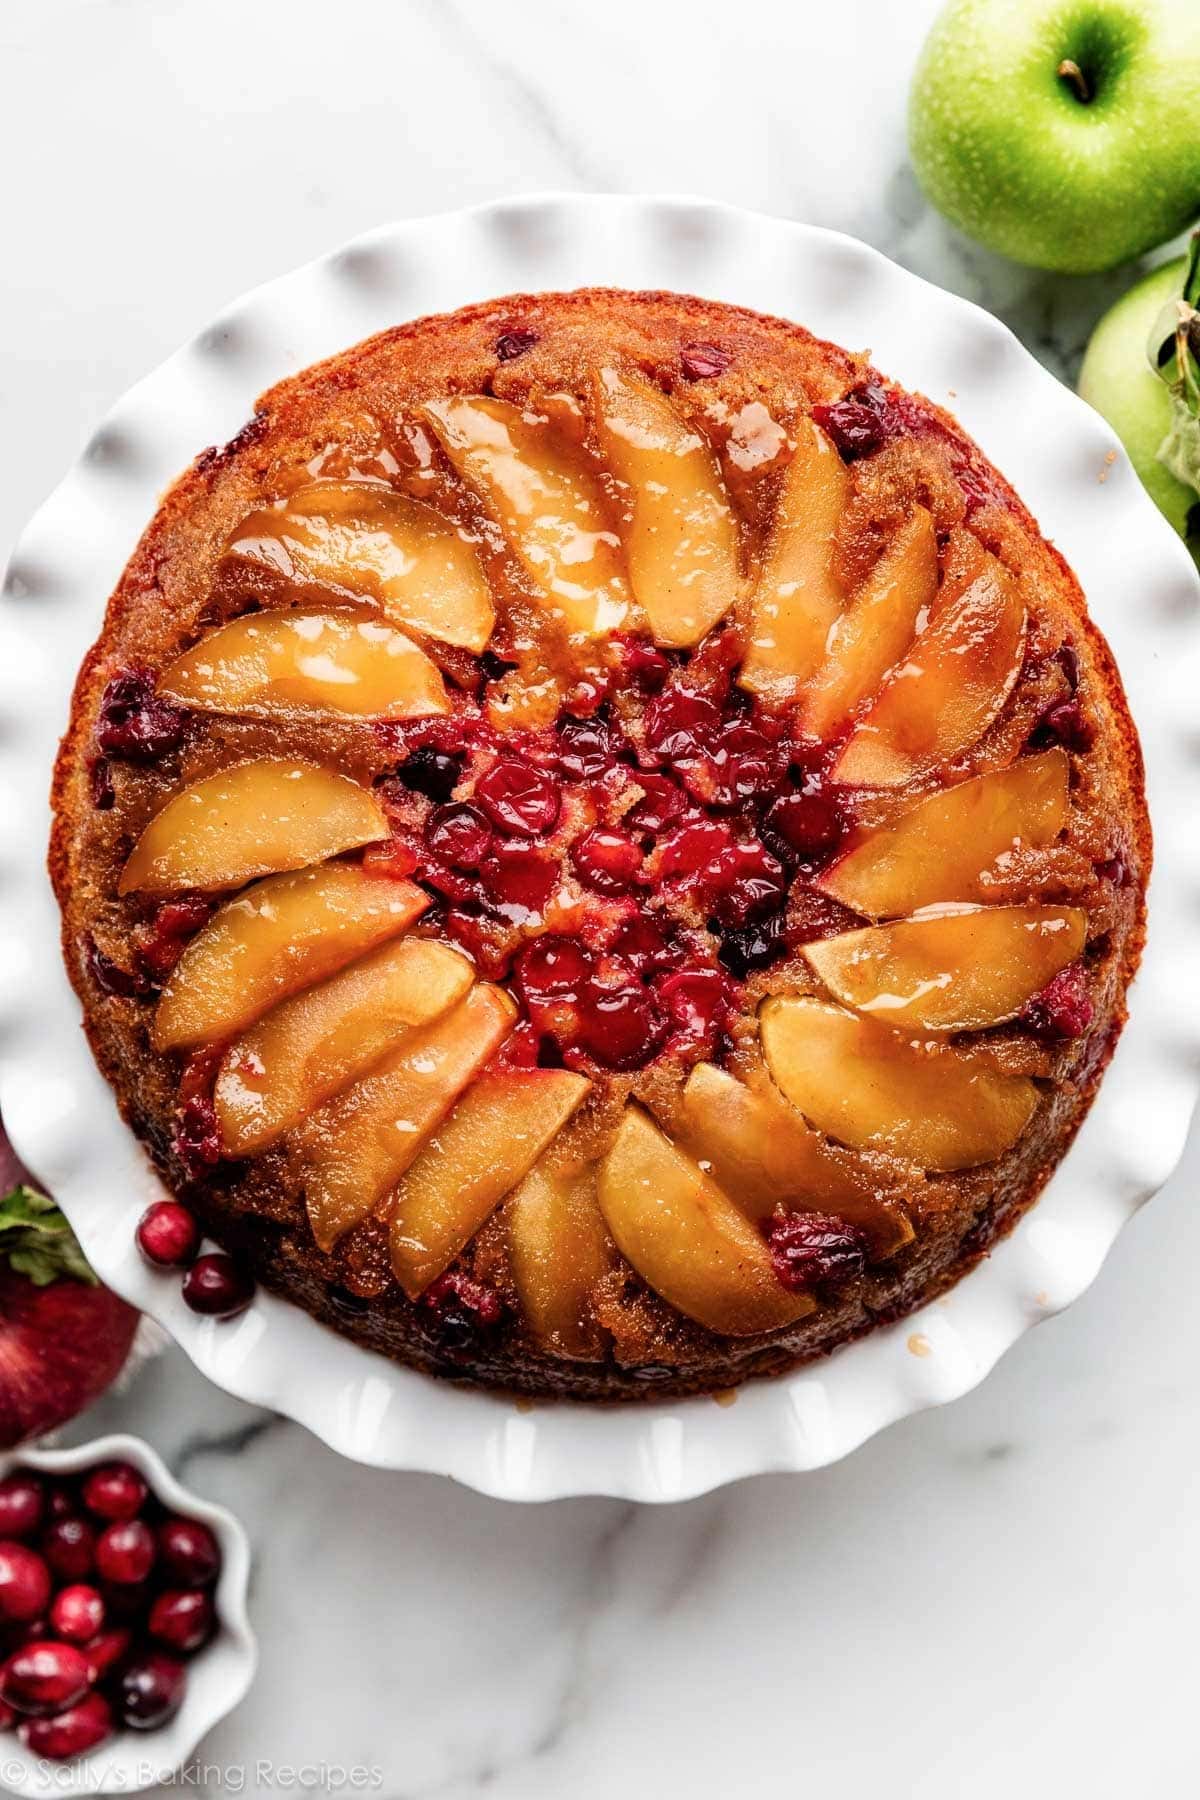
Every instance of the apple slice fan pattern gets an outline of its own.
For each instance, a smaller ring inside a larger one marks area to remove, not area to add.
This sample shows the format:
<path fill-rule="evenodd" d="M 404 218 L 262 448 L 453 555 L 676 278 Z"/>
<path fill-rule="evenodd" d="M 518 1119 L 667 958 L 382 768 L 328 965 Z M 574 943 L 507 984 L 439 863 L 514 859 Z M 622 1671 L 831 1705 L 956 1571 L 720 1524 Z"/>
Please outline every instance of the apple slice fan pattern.
<path fill-rule="evenodd" d="M 205 753 L 143 803 L 115 888 L 139 916 L 131 941 L 105 935 L 99 914 L 80 957 L 113 1007 L 142 1010 L 150 1051 L 178 1085 L 159 1161 L 179 1190 L 207 1193 L 207 1219 L 289 1195 L 336 1283 L 364 1310 L 386 1289 L 479 1335 L 505 1317 L 558 1366 L 604 1362 L 630 1283 L 660 1308 L 624 1364 L 668 1365 L 672 1317 L 726 1340 L 794 1334 L 857 1281 L 936 1240 L 942 1192 L 986 1215 L 991 1176 L 1062 1082 L 1087 1083 L 1103 1052 L 1081 1049 L 1098 1008 L 1120 1009 L 1089 963 L 1089 945 L 1114 928 L 1094 900 L 1131 886 L 1130 847 L 1117 828 L 1107 866 L 1071 842 L 1072 807 L 1095 803 L 1086 761 L 1107 699 L 1094 645 L 1060 600 L 1040 617 L 1035 591 L 964 511 L 949 523 L 935 496 L 857 480 L 856 463 L 880 450 L 891 391 L 875 383 L 784 418 L 748 401 L 717 446 L 642 368 L 618 357 L 590 370 L 584 392 L 525 403 L 467 391 L 420 402 L 406 425 L 411 465 L 359 443 L 275 476 L 222 539 L 210 604 L 156 671 L 107 666 L 89 744 L 91 789 L 103 810 L 115 781 L 199 731 Z M 370 736 L 371 755 L 331 753 L 341 729 Z M 1039 1163 L 1006 1176 L 1022 1203 L 1037 1186 Z M 695 360 L 694 382 L 723 371 L 711 345 Z"/>

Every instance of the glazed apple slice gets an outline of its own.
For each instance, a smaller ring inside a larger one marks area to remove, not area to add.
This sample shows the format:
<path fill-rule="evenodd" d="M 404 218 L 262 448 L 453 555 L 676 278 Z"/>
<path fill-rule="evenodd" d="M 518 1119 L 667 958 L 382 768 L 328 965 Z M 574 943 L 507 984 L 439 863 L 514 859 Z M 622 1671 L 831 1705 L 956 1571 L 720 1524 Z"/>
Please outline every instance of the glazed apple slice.
<path fill-rule="evenodd" d="M 597 1202 L 597 1166 L 555 1168 L 543 1157 L 507 1202 L 505 1212 L 512 1269 L 524 1317 L 540 1343 L 553 1353 L 573 1359 L 592 1360 L 600 1353 L 600 1336 L 589 1310 L 596 1285 L 615 1264 L 616 1254 Z"/>
<path fill-rule="evenodd" d="M 224 1151 L 231 1158 L 258 1154 L 365 1071 L 403 1038 L 406 1030 L 428 1024 L 463 999 L 473 980 L 472 966 L 465 957 L 441 942 L 410 938 L 386 944 L 318 985 L 277 1005 L 233 1045 L 223 1058 L 213 1094 Z"/>
<path fill-rule="evenodd" d="M 317 1246 L 328 1252 L 345 1232 L 369 1216 L 418 1155 L 424 1143 L 450 1111 L 458 1096 L 508 1035 L 516 1014 L 515 1004 L 502 989 L 480 983 L 453 1010 L 429 1026 L 405 1032 L 397 1048 L 383 1057 L 368 1073 L 312 1113 L 290 1138 L 303 1177 L 309 1218 Z"/>
<path fill-rule="evenodd" d="M 747 653 L 739 679 L 746 688 L 784 700 L 792 699 L 821 665 L 833 624 L 842 611 L 846 599 L 832 567 L 835 533 L 849 496 L 850 479 L 838 453 L 825 433 L 806 417 L 797 426 L 795 453 L 787 470 L 765 563 L 754 591 Z"/>
<path fill-rule="evenodd" d="M 166 982 L 154 1015 L 151 1040 L 158 1051 L 223 1041 L 289 995 L 322 980 L 374 947 L 404 932 L 429 904 L 428 896 L 415 884 L 385 876 L 369 876 L 361 866 L 336 862 L 264 879 L 221 907 L 190 942 Z"/>
<path fill-rule="evenodd" d="M 602 486 L 578 453 L 571 454 L 546 421 L 505 401 L 482 396 L 456 396 L 428 404 L 424 413 L 455 469 L 479 494 L 542 597 L 545 608 L 573 634 L 600 636 L 621 626 L 630 610 L 630 595 L 619 540 L 610 523 Z"/>
<path fill-rule="evenodd" d="M 784 1095 L 820 1131 L 852 1147 L 890 1151 L 929 1171 L 952 1171 L 994 1161 L 1015 1143 L 1029 1122 L 1037 1103 L 1037 1089 L 1027 1078 L 1002 1074 L 986 1054 L 963 1052 L 937 1041 L 892 1031 L 872 1020 L 816 999 L 773 997 L 764 1003 L 760 1016 L 762 1042 L 770 1070 Z"/>
<path fill-rule="evenodd" d="M 982 1030 L 1013 1018 L 1027 1001 L 1082 951 L 1087 935 L 1087 914 L 1080 909 L 1037 905 L 986 907 L 958 905 L 934 910 L 925 915 L 842 934 L 804 946 L 804 956 L 829 991 L 844 1004 L 892 1026 L 945 1032 Z"/>
<path fill-rule="evenodd" d="M 238 887 L 260 876 L 297 869 L 388 836 L 390 827 L 379 803 L 369 791 L 347 777 L 307 762 L 266 759 L 240 763 L 183 788 L 155 815 L 138 840 L 121 875 L 117 892 L 169 893 L 187 889 L 214 891 Z"/>
<path fill-rule="evenodd" d="M 937 541 L 932 517 L 924 507 L 917 507 L 882 555 L 869 577 L 845 610 L 832 624 L 824 657 L 801 699 L 800 722 L 805 732 L 822 739 L 832 738 L 863 701 L 875 692 L 886 672 L 904 653 L 936 597 L 938 581 Z"/>
<path fill-rule="evenodd" d="M 895 787 L 946 765 L 975 744 L 1000 711 L 1020 671 L 1025 637 L 1025 609 L 1017 588 L 998 560 L 981 552 L 984 566 L 959 592 L 940 596 L 934 619 L 887 676 L 877 696 L 854 727 L 832 770 L 833 780 L 851 785 Z"/>
<path fill-rule="evenodd" d="M 887 1259 L 914 1237 L 913 1229 L 902 1207 L 882 1193 L 876 1174 L 830 1146 L 780 1094 L 764 1069 L 748 1084 L 712 1064 L 697 1064 L 683 1088 L 682 1129 L 678 1142 L 755 1223 L 769 1218 L 780 1205 L 789 1210 L 831 1212 L 862 1230 L 870 1242 L 873 1260 Z"/>
<path fill-rule="evenodd" d="M 908 914 L 938 902 L 983 900 L 987 896 L 982 877 L 1002 866 L 1002 859 L 1020 845 L 1040 847 L 1052 843 L 1066 825 L 1069 808 L 1069 765 L 1066 751 L 1058 746 L 926 797 L 890 825 L 862 833 L 817 882 L 818 888 L 869 919 Z"/>
<path fill-rule="evenodd" d="M 503 1197 L 519 1184 L 583 1100 L 591 1084 L 584 1077 L 562 1070 L 535 1068 L 486 1072 L 467 1090 L 450 1115 L 400 1181 L 390 1208 L 390 1242 L 394 1275 L 411 1298 L 416 1298 L 447 1266 L 479 1230 Z"/>
<path fill-rule="evenodd" d="M 475 550 L 464 534 L 432 509 L 381 484 L 320 482 L 299 488 L 280 506 L 254 511 L 239 526 L 226 545 L 227 553 L 267 567 L 298 588 L 312 585 L 368 600 L 391 621 L 437 640 L 479 653 L 486 646 L 495 622 L 494 605 Z"/>
<path fill-rule="evenodd" d="M 450 707 L 438 667 L 405 634 L 378 620 L 356 614 L 300 610 L 251 613 L 235 619 L 205 637 L 168 667 L 158 685 L 166 696 L 195 709 L 233 714 L 267 715 L 295 710 L 395 719 L 445 713 Z"/>
<path fill-rule="evenodd" d="M 639 1109 L 629 1106 L 601 1170 L 598 1191 L 600 1206 L 617 1247 L 645 1282 L 673 1306 L 711 1331 L 728 1336 L 743 1336 L 785 1328 L 815 1309 L 811 1295 L 788 1292 L 776 1278 L 763 1237 L 725 1193 Z"/>
<path fill-rule="evenodd" d="M 743 585 L 738 568 L 738 529 L 712 450 L 656 388 L 635 373 L 606 366 L 593 376 L 594 412 L 601 454 L 623 487 L 626 508 L 623 535 L 632 589 L 657 643 L 669 647 L 693 647 L 737 600 Z"/>

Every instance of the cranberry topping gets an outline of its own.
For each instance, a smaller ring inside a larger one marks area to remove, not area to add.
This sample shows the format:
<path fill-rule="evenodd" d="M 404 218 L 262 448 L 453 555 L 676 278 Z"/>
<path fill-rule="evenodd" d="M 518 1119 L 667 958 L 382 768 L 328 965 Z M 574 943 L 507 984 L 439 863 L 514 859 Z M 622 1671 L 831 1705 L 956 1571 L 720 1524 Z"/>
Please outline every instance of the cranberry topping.
<path fill-rule="evenodd" d="M 209 1595 L 201 1589 L 164 1590 L 153 1602 L 148 1616 L 147 1627 L 149 1634 L 168 1648 L 187 1655 L 200 1648 L 212 1634 L 214 1623 L 213 1605 Z"/>
<path fill-rule="evenodd" d="M 88 937 L 83 946 L 88 971 L 99 990 L 108 995 L 121 998 L 143 998 L 148 991 L 146 982 L 136 974 L 122 967 L 101 951 L 95 941 Z"/>
<path fill-rule="evenodd" d="M 547 773 L 514 759 L 502 759 L 479 780 L 475 792 L 475 799 L 496 828 L 512 836 L 540 836 L 551 832 L 558 819 L 561 804 L 559 787 Z"/>
<path fill-rule="evenodd" d="M 641 915 L 624 928 L 613 945 L 614 954 L 640 974 L 653 974 L 676 967 L 684 954 L 681 947 L 671 943 L 659 925 L 650 917 Z"/>
<path fill-rule="evenodd" d="M 618 894 L 627 891 L 637 879 L 641 868 L 642 854 L 638 844 L 623 831 L 597 826 L 576 842 L 572 849 L 572 860 L 581 879 L 601 893 Z"/>
<path fill-rule="evenodd" d="M 54 1713 L 72 1705 L 83 1696 L 89 1684 L 89 1667 L 83 1652 L 73 1645 L 42 1639 L 22 1646 L 0 1667 L 0 1696 L 19 1712 L 30 1714 Z"/>
<path fill-rule="evenodd" d="M 841 1284 L 855 1279 L 865 1271 L 868 1259 L 868 1244 L 863 1233 L 842 1218 L 817 1212 L 780 1214 L 769 1222 L 765 1233 L 776 1277 L 788 1291 L 800 1292 L 821 1284 Z"/>
<path fill-rule="evenodd" d="M 736 979 L 744 979 L 754 971 L 769 967 L 787 954 L 788 945 L 785 937 L 782 913 L 775 913 L 767 918 L 741 928 L 724 932 L 718 954 L 721 962 Z"/>
<path fill-rule="evenodd" d="M 51 1591 L 50 1571 L 44 1558 L 26 1545 L 14 1540 L 0 1542 L 0 1619 L 11 1622 L 22 1622 L 38 1618 L 45 1610 Z"/>
<path fill-rule="evenodd" d="M 637 779 L 637 786 L 644 790 L 644 797 L 637 802 L 627 816 L 629 825 L 639 831 L 658 834 L 668 825 L 680 818 L 687 806 L 686 796 L 678 786 L 666 776 L 639 772 Z"/>
<path fill-rule="evenodd" d="M 538 333 L 523 327 L 514 327 L 501 334 L 495 341 L 494 352 L 498 360 L 503 363 L 515 360 L 529 351 L 538 342 Z"/>
<path fill-rule="evenodd" d="M 889 418 L 889 394 L 880 383 L 868 382 L 852 390 L 837 402 L 815 407 L 813 417 L 832 440 L 844 461 L 851 461 L 878 451 L 892 434 Z"/>
<path fill-rule="evenodd" d="M 142 1731 L 156 1729 L 168 1722 L 179 1710 L 186 1692 L 186 1669 L 180 1661 L 160 1651 L 149 1651 L 129 1662 L 120 1676 L 118 1704 L 123 1723 L 132 1729 Z"/>
<path fill-rule="evenodd" d="M 628 742 L 618 726 L 602 712 L 588 717 L 579 717 L 570 713 L 562 714 L 556 723 L 553 761 L 562 774 L 575 781 L 587 780 L 604 772 L 630 750 Z"/>
<path fill-rule="evenodd" d="M 688 1038 L 711 1045 L 727 1021 L 731 996 L 729 980 L 720 970 L 710 968 L 676 972 L 661 978 L 655 985 L 655 991 L 676 1030 Z"/>
<path fill-rule="evenodd" d="M 753 918 L 781 907 L 786 896 L 787 881 L 781 864 L 760 842 L 750 840 L 733 844 L 719 853 L 705 873 L 705 884 L 715 895 L 713 904 L 716 918 L 724 925 L 741 926 Z"/>
<path fill-rule="evenodd" d="M 75 1704 L 49 1717 L 27 1719 L 21 1723 L 18 1734 L 22 1743 L 33 1756 L 53 1761 L 71 1761 L 94 1749 L 107 1740 L 112 1730 L 112 1719 L 109 1704 L 102 1694 L 94 1692 L 87 1694 Z"/>
<path fill-rule="evenodd" d="M 179 1517 L 170 1517 L 158 1529 L 158 1549 L 161 1568 L 177 1586 L 188 1587 L 204 1586 L 215 1580 L 221 1565 L 220 1553 L 216 1538 L 208 1526 L 201 1521 Z"/>
<path fill-rule="evenodd" d="M 120 1586 L 138 1584 L 145 1580 L 155 1562 L 156 1550 L 154 1535 L 144 1521 L 134 1518 L 119 1521 L 108 1526 L 96 1542 L 95 1559 L 97 1572 L 104 1581 Z"/>
<path fill-rule="evenodd" d="M 439 1346 L 446 1351 L 465 1351 L 474 1347 L 480 1335 L 496 1328 L 505 1316 L 503 1303 L 494 1291 L 461 1270 L 448 1270 L 435 1280 L 421 1296 L 419 1306 L 431 1316 Z"/>
<path fill-rule="evenodd" d="M 97 756 L 91 760 L 88 766 L 89 792 L 93 807 L 97 810 L 110 810 L 115 802 L 115 790 L 112 780 L 110 766 L 107 757 Z"/>
<path fill-rule="evenodd" d="M 182 1297 L 191 1310 L 204 1316 L 229 1319 L 244 1311 L 254 1298 L 255 1282 L 235 1260 L 224 1252 L 211 1252 L 199 1257 L 185 1273 L 182 1284 Z"/>
<path fill-rule="evenodd" d="M 134 669 L 122 672 L 109 681 L 101 699 L 96 732 L 97 745 L 103 754 L 141 762 L 152 762 L 179 746 L 184 732 L 184 714 L 154 693 L 154 679 L 148 672 Z"/>
<path fill-rule="evenodd" d="M 411 791 L 418 792 L 437 802 L 449 801 L 462 775 L 463 757 L 444 752 L 426 744 L 414 750 L 397 772 L 400 782 Z"/>
<path fill-rule="evenodd" d="M 695 876 L 708 867 L 716 857 L 732 844 L 730 827 L 723 822 L 696 817 L 682 823 L 663 837 L 656 852 L 657 876 L 667 881 L 680 876 Z"/>
<path fill-rule="evenodd" d="M 661 1043 L 666 1031 L 666 1021 L 650 993 L 638 982 L 630 980 L 610 987 L 591 982 L 580 1009 L 580 1046 L 597 1062 L 613 1070 L 633 1069 L 649 1061 Z"/>
<path fill-rule="evenodd" d="M 456 868 L 472 870 L 479 868 L 493 845 L 493 832 L 486 818 L 472 805 L 456 804 L 439 808 L 431 814 L 426 826 L 425 839 L 431 853 Z"/>
<path fill-rule="evenodd" d="M 189 940 L 207 921 L 213 910 L 212 902 L 204 896 L 194 895 L 171 900 L 160 906 L 149 924 L 138 928 L 135 939 L 138 964 L 152 983 L 160 984 L 173 970 Z"/>
<path fill-rule="evenodd" d="M 540 851 L 518 841 L 502 842 L 496 844 L 480 870 L 483 886 L 494 911 L 514 925 L 534 924 L 541 918 L 557 882 L 556 864 Z"/>
<path fill-rule="evenodd" d="M 179 1202 L 167 1200 L 152 1202 L 144 1212 L 137 1228 L 137 1243 L 144 1257 L 154 1266 L 166 1268 L 184 1268 L 193 1261 L 198 1251 L 201 1239 L 200 1228 L 193 1214 Z"/>
<path fill-rule="evenodd" d="M 46 1502 L 44 1486 L 36 1475 L 17 1471 L 0 1481 L 0 1538 L 7 1539 L 26 1537 L 36 1530 L 42 1520 Z"/>
<path fill-rule="evenodd" d="M 723 373 L 730 365 L 731 354 L 722 347 L 710 342 L 700 341 L 684 345 L 681 349 L 680 356 L 681 371 L 688 380 L 712 379 Z"/>
<path fill-rule="evenodd" d="M 52 1629 L 59 1636 L 74 1643 L 85 1644 L 100 1631 L 104 1623 L 105 1611 L 103 1598 L 98 1589 L 90 1585 L 78 1584 L 65 1587 L 55 1596 L 50 1609 L 49 1620 Z"/>
<path fill-rule="evenodd" d="M 662 687 L 672 666 L 666 654 L 643 638 L 630 634 L 614 634 L 613 643 L 617 648 L 622 671 L 626 679 L 644 691 L 656 691 Z"/>
<path fill-rule="evenodd" d="M 91 1574 L 93 1568 L 96 1534 L 91 1524 L 79 1516 L 65 1516 L 51 1521 L 44 1530 L 40 1544 L 42 1554 L 53 1573 L 62 1581 L 77 1582 Z"/>
<path fill-rule="evenodd" d="M 659 757 L 674 760 L 702 754 L 722 723 L 721 710 L 717 702 L 704 693 L 681 687 L 664 689 L 647 707 L 644 724 L 646 747 Z"/>
<path fill-rule="evenodd" d="M 1068 749 L 1080 752 L 1087 750 L 1094 741 L 1093 729 L 1077 698 L 1055 702 L 1041 715 L 1031 741 L 1038 746 L 1057 743 Z"/>
<path fill-rule="evenodd" d="M 1083 1036 L 1094 1020 L 1094 1007 L 1089 991 L 1085 972 L 1081 963 L 1073 963 L 1053 977 L 1043 990 L 1027 1003 L 1020 1016 L 1020 1023 L 1036 1036 L 1049 1041 L 1066 1041 Z"/>
<path fill-rule="evenodd" d="M 187 1176 L 192 1179 L 199 1179 L 221 1159 L 221 1138 L 213 1101 L 210 1095 L 194 1094 L 184 1099 L 177 1111 L 172 1147 Z"/>
<path fill-rule="evenodd" d="M 845 822 L 836 804 L 816 787 L 806 787 L 780 796 L 767 811 L 765 826 L 806 862 L 828 855 L 838 846 L 845 832 Z"/>

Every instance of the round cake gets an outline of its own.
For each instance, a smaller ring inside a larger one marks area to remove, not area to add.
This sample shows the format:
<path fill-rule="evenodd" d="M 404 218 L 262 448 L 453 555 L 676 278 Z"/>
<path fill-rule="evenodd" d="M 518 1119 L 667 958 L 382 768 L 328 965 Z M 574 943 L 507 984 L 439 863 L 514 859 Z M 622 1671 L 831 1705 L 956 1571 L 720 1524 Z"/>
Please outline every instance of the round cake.
<path fill-rule="evenodd" d="M 97 1060 L 166 1183 L 255 1280 L 365 1347 L 432 1373 L 540 1397 L 623 1399 L 714 1391 L 792 1367 L 900 1316 L 954 1283 L 1033 1202 L 1079 1126 L 1119 1032 L 1141 941 L 1150 847 L 1137 743 L 1115 669 L 1074 578 L 1010 487 L 946 412 L 796 325 L 675 294 L 590 291 L 511 298 L 393 329 L 276 386 L 229 445 L 204 450 L 165 498 L 126 568 L 80 678 L 56 776 L 52 857 L 67 962 Z"/>

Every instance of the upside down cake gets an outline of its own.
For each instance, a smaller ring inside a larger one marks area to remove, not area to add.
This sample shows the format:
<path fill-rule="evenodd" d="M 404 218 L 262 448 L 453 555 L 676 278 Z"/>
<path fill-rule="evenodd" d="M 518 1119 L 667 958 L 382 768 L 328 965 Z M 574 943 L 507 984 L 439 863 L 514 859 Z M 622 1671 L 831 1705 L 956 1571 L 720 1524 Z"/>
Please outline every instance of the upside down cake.
<path fill-rule="evenodd" d="M 959 1278 L 1034 1199 L 1078 1128 L 1119 1030 L 1141 939 L 1149 844 L 1137 745 L 1116 672 L 1073 576 L 1011 489 L 947 413 L 795 325 L 673 294 L 590 291 L 508 299 L 394 329 L 279 384 L 229 445 L 204 451 L 163 501 L 124 573 L 80 678 L 57 772 L 52 860 L 69 967 L 97 1059 L 165 1181 L 260 1282 L 359 1343 L 420 1369 L 533 1395 L 609 1399 L 715 1390 L 810 1359 L 922 1303 Z"/>

